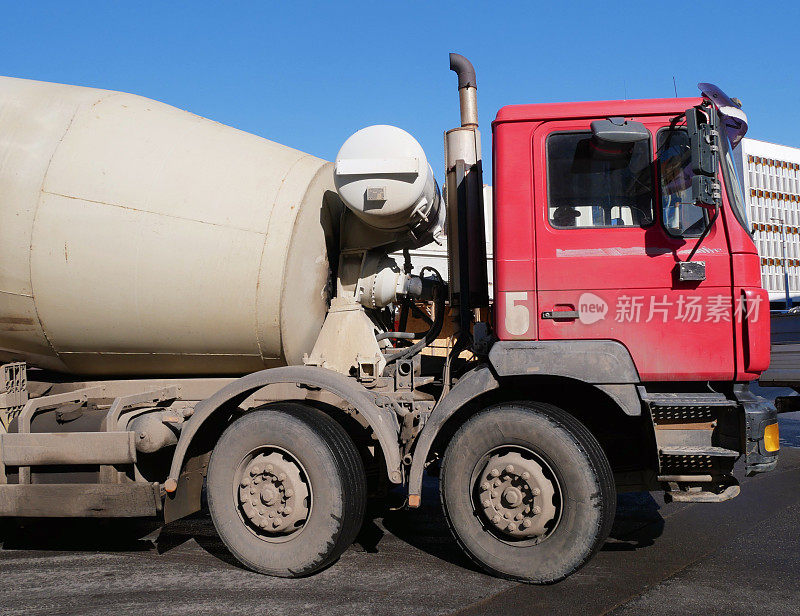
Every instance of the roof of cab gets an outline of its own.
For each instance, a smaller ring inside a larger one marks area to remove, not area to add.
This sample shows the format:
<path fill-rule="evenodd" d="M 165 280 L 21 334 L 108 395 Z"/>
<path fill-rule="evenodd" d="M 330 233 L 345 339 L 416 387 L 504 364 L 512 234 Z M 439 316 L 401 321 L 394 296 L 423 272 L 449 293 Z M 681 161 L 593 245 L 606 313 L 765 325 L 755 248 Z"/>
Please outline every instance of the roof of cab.
<path fill-rule="evenodd" d="M 702 97 L 678 98 L 602 101 L 511 105 L 502 107 L 498 112 L 493 124 L 508 122 L 535 121 L 558 119 L 571 119 L 595 117 L 658 115 L 678 114 L 693 106 L 700 104 Z"/>

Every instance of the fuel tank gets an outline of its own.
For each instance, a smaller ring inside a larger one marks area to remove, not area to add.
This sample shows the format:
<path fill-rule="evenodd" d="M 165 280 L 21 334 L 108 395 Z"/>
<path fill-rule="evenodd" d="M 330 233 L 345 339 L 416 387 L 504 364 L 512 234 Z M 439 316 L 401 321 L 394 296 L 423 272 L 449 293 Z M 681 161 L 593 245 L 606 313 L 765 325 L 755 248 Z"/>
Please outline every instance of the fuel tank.
<path fill-rule="evenodd" d="M 313 347 L 326 313 L 330 277 L 327 244 L 330 239 L 329 208 L 336 199 L 332 164 L 299 151 L 140 96 L 104 90 L 0 77 L 0 361 L 22 360 L 33 366 L 84 375 L 207 375 L 240 374 L 286 363 L 297 363 Z"/>

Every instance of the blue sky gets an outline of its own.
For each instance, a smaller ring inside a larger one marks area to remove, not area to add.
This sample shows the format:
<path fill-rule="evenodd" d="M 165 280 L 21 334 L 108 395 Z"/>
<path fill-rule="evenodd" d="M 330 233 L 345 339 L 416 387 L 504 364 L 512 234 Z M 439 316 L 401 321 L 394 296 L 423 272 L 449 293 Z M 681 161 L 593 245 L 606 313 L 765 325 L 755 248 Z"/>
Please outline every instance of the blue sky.
<path fill-rule="evenodd" d="M 0 74 L 125 91 L 153 98 L 331 160 L 344 140 L 355 130 L 377 122 L 397 125 L 411 132 L 423 145 L 439 179 L 442 175 L 442 132 L 458 124 L 456 76 L 448 71 L 448 52 L 456 51 L 470 58 L 477 69 L 480 119 L 484 135 L 484 157 L 490 157 L 490 121 L 504 104 L 672 96 L 674 75 L 679 96 L 695 96 L 697 81 L 710 81 L 743 101 L 751 126 L 749 137 L 800 147 L 800 3 L 790 2 L 484 2 L 374 2 L 301 3 L 283 2 L 2 2 L 0 17 Z"/>

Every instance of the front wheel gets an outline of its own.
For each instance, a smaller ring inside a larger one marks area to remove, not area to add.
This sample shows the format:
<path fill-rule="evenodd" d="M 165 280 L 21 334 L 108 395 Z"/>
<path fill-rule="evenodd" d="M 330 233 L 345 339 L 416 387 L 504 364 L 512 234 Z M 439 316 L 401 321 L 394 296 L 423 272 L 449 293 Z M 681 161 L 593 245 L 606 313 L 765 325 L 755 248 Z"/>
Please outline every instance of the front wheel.
<path fill-rule="evenodd" d="M 209 509 L 217 532 L 234 557 L 249 568 L 262 573 L 282 577 L 298 577 L 312 574 L 335 561 L 354 539 L 363 521 L 366 502 L 366 480 L 362 461 L 351 439 L 340 425 L 319 410 L 297 403 L 286 403 L 246 414 L 228 427 L 215 447 L 209 463 L 207 489 Z"/>
<path fill-rule="evenodd" d="M 583 424 L 562 410 L 548 404 L 521 402 L 500 404 L 480 412 L 463 424 L 453 437 L 446 450 L 441 471 L 440 491 L 445 516 L 456 539 L 472 559 L 493 574 L 530 583 L 552 583 L 565 578 L 587 562 L 608 536 L 614 519 L 616 495 L 611 468 L 598 442 Z"/>

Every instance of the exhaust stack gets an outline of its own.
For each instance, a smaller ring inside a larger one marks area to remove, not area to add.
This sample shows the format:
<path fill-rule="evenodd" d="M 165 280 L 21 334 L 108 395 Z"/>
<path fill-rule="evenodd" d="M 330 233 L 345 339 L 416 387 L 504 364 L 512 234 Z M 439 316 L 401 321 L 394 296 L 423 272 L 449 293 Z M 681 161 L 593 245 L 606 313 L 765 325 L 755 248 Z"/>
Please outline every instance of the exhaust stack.
<path fill-rule="evenodd" d="M 488 287 L 480 132 L 478 128 L 476 79 L 473 64 L 460 54 L 450 53 L 450 69 L 457 73 L 461 116 L 461 126 L 445 132 L 446 195 L 450 302 L 452 307 L 458 307 L 460 331 L 469 333 L 473 318 L 477 322 L 486 319 L 485 312 L 480 308 L 488 308 Z"/>

